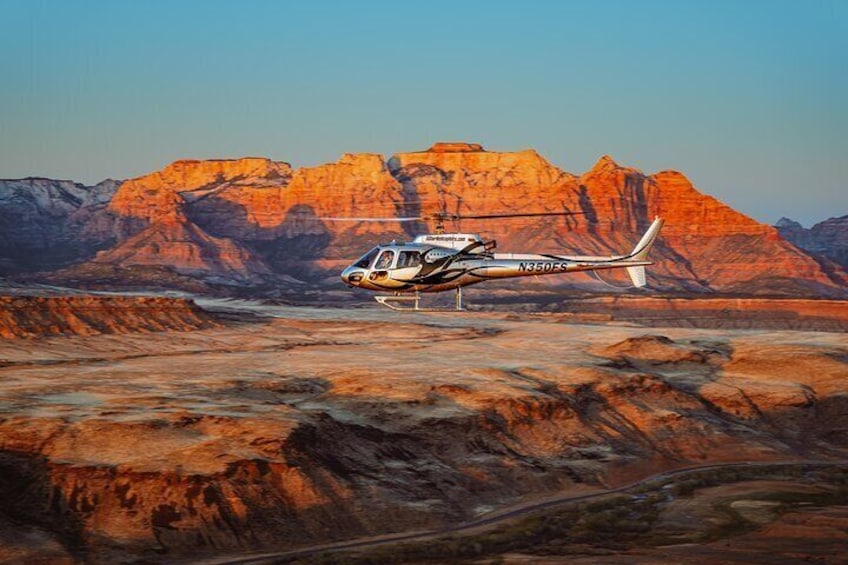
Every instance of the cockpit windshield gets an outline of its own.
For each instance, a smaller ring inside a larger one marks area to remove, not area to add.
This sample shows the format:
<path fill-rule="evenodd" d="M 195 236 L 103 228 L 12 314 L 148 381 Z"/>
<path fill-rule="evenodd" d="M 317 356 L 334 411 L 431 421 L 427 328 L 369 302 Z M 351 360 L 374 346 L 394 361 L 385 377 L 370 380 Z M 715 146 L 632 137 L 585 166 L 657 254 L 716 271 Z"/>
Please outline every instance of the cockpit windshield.
<path fill-rule="evenodd" d="M 368 269 L 370 265 L 379 252 L 379 247 L 375 247 L 362 257 L 354 263 L 354 266 L 359 268 Z"/>

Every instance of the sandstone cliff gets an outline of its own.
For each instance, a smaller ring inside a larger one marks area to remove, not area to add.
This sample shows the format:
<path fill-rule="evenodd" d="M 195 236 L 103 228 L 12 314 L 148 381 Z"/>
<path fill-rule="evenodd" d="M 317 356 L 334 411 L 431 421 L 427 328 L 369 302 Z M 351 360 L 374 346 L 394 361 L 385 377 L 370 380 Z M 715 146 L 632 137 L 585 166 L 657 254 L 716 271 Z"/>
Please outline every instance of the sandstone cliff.
<path fill-rule="evenodd" d="M 181 212 L 176 212 L 170 217 L 159 217 L 143 230 L 111 249 L 99 253 L 93 262 L 124 268 L 134 266 L 168 266 L 180 273 L 206 277 L 216 276 L 231 280 L 250 280 L 269 272 L 264 263 L 241 245 L 229 239 L 211 236 L 185 218 Z"/>
<path fill-rule="evenodd" d="M 400 184 L 391 174 L 381 156 L 370 154 L 353 155 L 345 154 L 338 162 L 297 170 L 283 183 L 271 185 L 260 183 L 249 187 L 227 186 L 206 197 L 188 203 L 186 212 L 193 221 L 213 234 L 246 242 L 280 271 L 300 270 L 304 263 L 328 257 L 345 258 L 355 256 L 387 236 L 404 234 L 400 224 L 333 222 L 323 218 L 368 216 L 393 217 L 401 212 L 403 203 Z"/>
<path fill-rule="evenodd" d="M 574 216 L 506 221 L 463 221 L 447 228 L 481 233 L 498 241 L 500 250 L 609 255 L 629 251 L 656 214 L 667 219 L 663 234 L 651 257 L 657 264 L 649 270 L 650 284 L 659 289 L 774 294 L 844 294 L 848 279 L 842 267 L 814 259 L 781 237 L 775 228 L 761 224 L 697 190 L 683 174 L 668 170 L 649 175 L 620 165 L 606 155 L 581 176 L 558 169 L 532 149 L 515 152 L 487 151 L 477 143 L 438 143 L 426 151 L 394 154 L 388 161 L 376 154 L 344 155 L 338 162 L 294 170 L 286 163 L 257 158 L 175 162 L 159 171 L 122 183 L 110 201 L 106 188 L 91 206 L 79 205 L 61 213 L 53 226 L 43 220 L 23 229 L 12 219 L 4 249 L 21 240 L 40 240 L 45 249 L 62 248 L 56 241 L 75 235 L 74 245 L 93 251 L 108 246 L 91 264 L 119 268 L 130 266 L 166 268 L 206 280 L 279 285 L 281 276 L 338 284 L 334 277 L 340 267 L 376 243 L 405 238 L 435 228 L 425 223 L 334 222 L 333 217 L 399 217 L 433 213 L 574 212 Z M 597 291 L 628 284 L 618 273 L 608 273 L 600 283 L 584 275 L 543 278 L 541 284 L 579 286 Z M 65 210 L 67 204 L 53 206 Z"/>
<path fill-rule="evenodd" d="M 32 338 L 55 335 L 93 335 L 107 333 L 124 333 L 172 330 L 184 331 L 202 328 L 216 327 L 217 323 L 190 300 L 173 298 L 151 297 L 58 296 L 54 297 L 36 296 L 0 296 L 0 338 Z"/>
<path fill-rule="evenodd" d="M 601 218 L 612 218 L 628 228 L 609 230 L 615 233 L 638 231 L 655 215 L 667 218 L 661 239 L 665 249 L 674 253 L 656 256 L 662 261 L 656 272 L 673 274 L 683 264 L 709 287 L 721 290 L 733 290 L 741 284 L 767 292 L 773 287 L 775 294 L 786 281 L 814 290 L 842 284 L 842 279 L 833 280 L 816 261 L 781 238 L 774 228 L 757 222 L 725 205 L 714 198 L 698 192 L 685 176 L 675 171 L 665 171 L 648 176 L 636 170 L 620 167 L 608 158 L 602 158 L 591 171 L 581 177 L 593 205 L 593 212 Z M 623 195 L 620 199 L 609 198 L 610 193 Z"/>
<path fill-rule="evenodd" d="M 118 219 L 118 232 L 123 240 L 118 246 L 97 256 L 95 262 L 123 266 L 139 265 L 168 266 L 180 273 L 202 276 L 220 277 L 230 280 L 249 281 L 269 272 L 264 262 L 243 245 L 230 239 L 212 236 L 186 218 L 186 204 L 209 198 L 232 187 L 277 186 L 286 184 L 291 173 L 289 164 L 258 158 L 243 159 L 202 161 L 188 160 L 177 161 L 160 171 L 124 183 L 109 204 L 109 209 Z"/>
<path fill-rule="evenodd" d="M 123 228 L 124 235 L 132 235 L 162 216 L 170 217 L 179 211 L 184 197 L 191 200 L 202 198 L 231 186 L 249 186 L 285 183 L 292 172 L 288 163 L 276 162 L 262 158 L 243 158 L 227 160 L 178 160 L 159 171 L 125 182 L 115 194 L 108 207 L 111 211 L 125 220 Z"/>
<path fill-rule="evenodd" d="M 748 285 L 750 290 L 768 291 L 771 285 L 776 293 L 784 288 L 787 281 L 798 286 L 794 290 L 825 291 L 843 284 L 844 279 L 830 277 L 816 261 L 782 239 L 774 228 L 761 224 L 696 190 L 684 175 L 670 170 L 650 175 L 616 164 L 608 155 L 601 158 L 591 170 L 578 177 L 556 169 L 535 152 L 502 153 L 468 150 L 458 152 L 428 151 L 395 155 L 389 162 L 394 174 L 404 183 L 405 194 L 422 203 L 425 213 L 442 209 L 457 213 L 489 213 L 506 210 L 579 212 L 576 216 L 560 219 L 531 219 L 505 223 L 464 222 L 462 229 L 479 229 L 496 238 L 503 249 L 536 249 L 554 252 L 612 254 L 630 250 L 655 215 L 667 219 L 661 240 L 651 257 L 658 265 L 649 269 L 655 285 L 678 288 L 727 290 Z"/>
<path fill-rule="evenodd" d="M 787 218 L 782 218 L 775 226 L 783 237 L 798 247 L 816 255 L 825 257 L 837 263 L 843 268 L 848 268 L 848 215 L 840 217 L 836 217 L 817 223 L 811 229 L 806 229 L 802 225 Z"/>

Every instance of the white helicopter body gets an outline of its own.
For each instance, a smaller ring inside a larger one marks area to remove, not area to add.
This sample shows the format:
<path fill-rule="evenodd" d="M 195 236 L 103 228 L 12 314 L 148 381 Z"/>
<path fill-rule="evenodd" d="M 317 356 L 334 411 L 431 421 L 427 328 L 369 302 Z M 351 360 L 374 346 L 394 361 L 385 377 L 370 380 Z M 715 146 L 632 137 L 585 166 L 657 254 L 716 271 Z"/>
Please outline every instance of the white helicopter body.
<path fill-rule="evenodd" d="M 461 288 L 488 280 L 527 276 L 551 275 L 573 272 L 625 268 L 635 287 L 643 287 L 646 283 L 644 266 L 653 264 L 646 259 L 659 234 L 664 220 L 656 218 L 634 249 L 628 254 L 609 256 L 574 256 L 547 254 L 528 254 L 494 253 L 495 241 L 485 242 L 479 235 L 466 233 L 445 233 L 421 235 L 406 243 L 392 243 L 375 247 L 341 273 L 341 279 L 347 285 L 374 291 L 393 292 L 394 296 L 377 297 L 378 302 L 396 309 L 395 303 L 407 300 L 414 301 L 414 310 L 418 310 L 418 293 L 457 289 L 457 309 L 462 309 Z M 401 297 L 411 293 L 414 297 Z"/>

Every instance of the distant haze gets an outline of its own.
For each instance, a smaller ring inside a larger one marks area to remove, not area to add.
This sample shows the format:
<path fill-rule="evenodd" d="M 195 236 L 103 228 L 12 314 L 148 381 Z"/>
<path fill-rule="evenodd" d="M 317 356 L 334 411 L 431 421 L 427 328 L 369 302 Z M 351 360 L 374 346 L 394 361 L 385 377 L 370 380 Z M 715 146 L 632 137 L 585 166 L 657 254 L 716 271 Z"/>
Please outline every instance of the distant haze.
<path fill-rule="evenodd" d="M 0 78 L 0 177 L 46 176 L 87 182 L 143 175 L 179 158 L 265 156 L 303 166 L 336 160 L 342 152 L 392 153 L 426 148 L 439 139 L 477 142 L 494 151 L 534 148 L 560 168 L 576 173 L 587 171 L 602 153 L 648 172 L 671 168 L 683 171 L 701 190 L 768 224 L 786 215 L 807 225 L 827 217 L 848 214 L 848 190 L 844 174 L 848 143 L 848 3 L 836 1 L 658 2 L 364 2 L 180 1 L 112 2 L 0 0 Z"/>

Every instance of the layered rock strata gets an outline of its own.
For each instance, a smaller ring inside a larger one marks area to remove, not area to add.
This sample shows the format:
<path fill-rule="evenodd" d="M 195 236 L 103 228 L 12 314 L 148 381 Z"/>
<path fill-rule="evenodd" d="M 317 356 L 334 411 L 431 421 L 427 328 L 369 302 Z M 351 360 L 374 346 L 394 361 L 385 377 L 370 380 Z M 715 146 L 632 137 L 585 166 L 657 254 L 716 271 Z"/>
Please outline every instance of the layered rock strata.
<path fill-rule="evenodd" d="M 151 297 L 58 296 L 0 296 L 0 338 L 35 338 L 54 335 L 92 335 L 108 333 L 129 333 L 171 330 L 184 331 L 219 326 L 212 317 L 200 309 L 191 300 L 176 298 Z"/>
<path fill-rule="evenodd" d="M 433 222 L 374 222 L 367 219 L 413 217 L 441 212 L 456 214 L 494 214 L 508 212 L 569 212 L 570 216 L 450 223 L 446 228 L 481 233 L 506 251 L 609 255 L 630 251 L 655 215 L 666 218 L 666 226 L 651 258 L 658 263 L 649 270 L 651 286 L 662 289 L 773 294 L 844 295 L 848 277 L 840 266 L 813 258 L 781 237 L 777 229 L 759 223 L 697 190 L 684 175 L 670 170 L 648 175 L 603 156 L 590 170 L 579 176 L 560 170 L 533 150 L 510 152 L 487 151 L 477 143 L 438 143 L 426 151 L 398 153 L 387 161 L 377 154 L 345 154 L 335 163 L 293 170 L 287 163 L 258 158 L 177 161 L 160 171 L 124 182 L 110 198 L 116 184 L 86 190 L 73 184 L 44 188 L 44 181 L 17 181 L 7 210 L 33 209 L 36 219 L 20 229 L 13 217 L 8 223 L 3 247 L 10 250 L 19 241 L 37 241 L 48 255 L 71 244 L 86 250 L 64 255 L 78 258 L 102 250 L 93 263 L 117 267 L 160 266 L 205 280 L 243 284 L 285 284 L 280 275 L 317 282 L 331 279 L 340 266 L 356 258 L 375 243 L 401 239 L 435 229 Z M 545 284 L 579 286 L 600 291 L 627 281 L 600 282 L 581 276 L 544 278 Z M 6 269 L 18 269 L 14 253 L 7 252 Z M 836 242 L 845 231 L 830 230 Z"/>
<path fill-rule="evenodd" d="M 27 178 L 15 180 L 0 180 L 0 274 L 42 269 L 51 269 L 91 257 L 98 250 L 113 244 L 117 239 L 112 227 L 111 217 L 106 209 L 110 200 L 120 185 L 120 181 L 106 180 L 94 186 L 86 186 L 71 181 L 40 178 Z"/>
<path fill-rule="evenodd" d="M 840 217 L 834 217 L 818 223 L 808 230 L 800 224 L 788 218 L 782 218 L 775 226 L 783 237 L 798 247 L 816 255 L 825 257 L 837 263 L 843 268 L 848 268 L 848 215 Z"/>
<path fill-rule="evenodd" d="M 160 334 L 53 339 L 25 349 L 10 340 L 0 350 L 8 366 L 0 367 L 0 513 L 19 526 L 52 533 L 63 546 L 90 562 L 181 557 L 311 545 L 336 539 L 447 526 L 532 497 L 617 485 L 669 468 L 713 462 L 846 457 L 845 346 L 839 335 L 665 330 L 661 336 L 638 328 L 569 326 L 548 321 L 474 315 L 458 320 L 431 315 L 420 324 L 380 323 L 388 313 L 349 316 L 339 313 L 319 320 L 285 319 L 171 336 Z M 350 332 L 351 324 L 369 324 L 370 332 Z"/>

